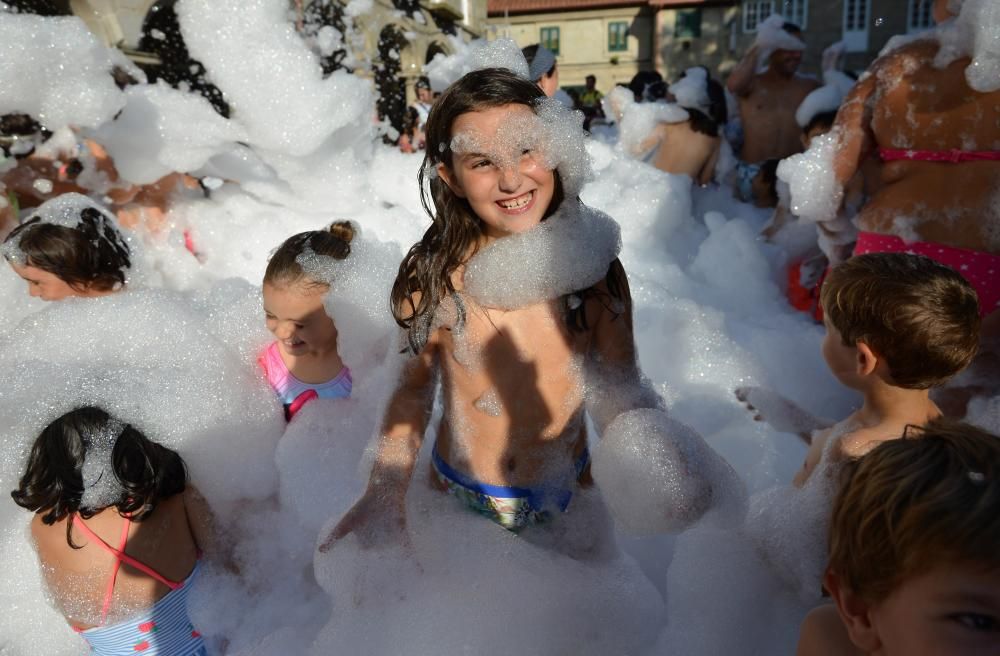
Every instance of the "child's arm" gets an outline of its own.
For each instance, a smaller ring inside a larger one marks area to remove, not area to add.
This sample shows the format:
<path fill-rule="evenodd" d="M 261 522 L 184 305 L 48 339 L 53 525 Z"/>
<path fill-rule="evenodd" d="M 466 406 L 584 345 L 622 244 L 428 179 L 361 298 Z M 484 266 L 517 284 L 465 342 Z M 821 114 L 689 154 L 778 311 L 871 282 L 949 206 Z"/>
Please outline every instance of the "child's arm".
<path fill-rule="evenodd" d="M 404 363 L 397 386 L 387 404 L 383 421 L 379 446 L 365 493 L 341 519 L 319 547 L 320 552 L 327 552 L 334 542 L 355 531 L 364 545 L 389 542 L 406 542 L 405 511 L 405 496 L 432 408 L 436 383 L 436 366 L 437 342 L 433 334 L 421 353 Z"/>
<path fill-rule="evenodd" d="M 747 408 L 755 413 L 754 420 L 766 422 L 777 431 L 791 433 L 799 436 L 806 443 L 811 444 L 813 432 L 831 427 L 835 422 L 825 419 L 817 418 L 793 402 L 772 391 L 759 387 L 740 387 L 735 390 L 735 395 Z"/>
<path fill-rule="evenodd" d="M 613 419 L 626 411 L 641 408 L 665 409 L 663 400 L 639 369 L 633 333 L 632 302 L 626 276 L 620 262 L 616 260 L 611 266 L 621 282 L 622 289 L 618 291 L 619 299 L 615 299 L 604 280 L 594 287 L 596 298 L 589 302 L 601 309 L 593 329 L 594 333 L 591 356 L 587 365 L 587 409 L 601 434 Z"/>
<path fill-rule="evenodd" d="M 793 479 L 793 485 L 800 488 L 803 486 L 817 466 L 823 454 L 824 450 L 832 429 L 829 429 L 814 435 L 802 466 Z"/>
<path fill-rule="evenodd" d="M 742 515 L 745 511 L 745 494 L 742 483 L 729 464 L 720 456 L 691 428 L 669 417 L 662 399 L 638 368 L 632 325 L 631 301 L 626 278 L 619 262 L 615 260 L 611 270 L 617 268 L 621 283 L 620 304 L 606 303 L 594 327 L 593 361 L 588 372 L 587 408 L 601 435 L 601 441 L 594 450 L 593 473 L 617 522 L 631 532 L 645 534 L 683 529 L 696 521 L 710 509 L 723 507 L 728 511 Z M 605 283 L 596 287 L 599 295 L 608 290 Z M 636 494 L 636 486 L 646 488 L 640 496 Z"/>
<path fill-rule="evenodd" d="M 239 569 L 233 558 L 233 545 L 224 541 L 218 527 L 216 518 L 209 505 L 198 489 L 189 483 L 182 495 L 188 526 L 198 550 L 205 553 L 208 557 L 218 561 L 228 570 L 235 574 L 239 574 Z"/>

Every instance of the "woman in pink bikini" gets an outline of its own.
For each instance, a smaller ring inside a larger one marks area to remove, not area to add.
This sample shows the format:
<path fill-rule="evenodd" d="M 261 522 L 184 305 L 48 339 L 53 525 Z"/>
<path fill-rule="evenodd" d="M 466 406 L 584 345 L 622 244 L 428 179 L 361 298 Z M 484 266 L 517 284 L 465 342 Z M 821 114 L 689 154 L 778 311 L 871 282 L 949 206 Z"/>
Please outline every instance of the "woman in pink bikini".
<path fill-rule="evenodd" d="M 17 490 L 11 493 L 16 504 L 35 513 L 31 523 L 31 532 L 49 590 L 72 628 L 88 642 L 94 654 L 105 656 L 140 653 L 149 655 L 206 656 L 204 640 L 188 619 L 187 597 L 198 574 L 201 549 L 210 547 L 211 521 L 207 505 L 194 488 L 188 485 L 185 464 L 178 454 L 151 441 L 135 429 L 98 408 L 85 406 L 63 415 L 46 427 L 36 440 Z"/>
<path fill-rule="evenodd" d="M 945 57 L 955 44 L 944 44 L 933 32 L 883 56 L 872 65 L 868 76 L 856 85 L 839 112 L 835 128 L 840 134 L 834 165 L 837 181 L 842 185 L 852 177 L 869 153 L 875 148 L 883 162 L 882 173 L 883 187 L 862 209 L 856 221 L 861 231 L 855 253 L 907 251 L 925 255 L 957 269 L 977 289 L 983 314 L 1000 316 L 1000 245 L 1000 219 L 996 207 L 1000 178 L 1000 93 L 995 84 L 969 86 L 970 56 Z M 940 23 L 954 18 L 963 1 L 935 0 L 933 17 Z M 968 0 L 968 9 L 979 10 L 978 0 Z M 937 34 L 946 32 L 944 24 Z"/>

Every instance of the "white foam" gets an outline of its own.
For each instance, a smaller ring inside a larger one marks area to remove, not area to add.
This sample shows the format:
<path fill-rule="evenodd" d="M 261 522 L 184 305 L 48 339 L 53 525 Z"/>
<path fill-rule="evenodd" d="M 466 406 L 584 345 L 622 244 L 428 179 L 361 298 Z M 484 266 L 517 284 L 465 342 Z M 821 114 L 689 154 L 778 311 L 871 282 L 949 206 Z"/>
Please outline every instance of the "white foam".
<path fill-rule="evenodd" d="M 687 68 L 683 77 L 669 86 L 667 91 L 674 96 L 676 104 L 683 108 L 690 108 L 699 110 L 706 114 L 710 113 L 709 108 L 710 102 L 707 89 L 708 73 L 704 68 L 698 67 Z"/>
<path fill-rule="evenodd" d="M 455 52 L 450 55 L 438 54 L 423 68 L 430 81 L 433 90 L 442 91 L 467 73 L 487 68 L 504 68 L 526 79 L 530 76 L 528 64 L 516 42 L 507 38 L 501 38 L 490 41 L 479 39 L 467 44 L 452 38 L 451 44 Z"/>
<path fill-rule="evenodd" d="M 475 255 L 468 264 L 464 276 L 465 290 L 484 306 L 508 309 L 522 307 L 586 289 L 604 278 L 621 247 L 619 226 L 610 217 L 567 197 L 557 212 L 531 230 L 495 241 Z"/>
<path fill-rule="evenodd" d="M 125 90 L 126 102 L 121 114 L 95 131 L 94 138 L 108 151 L 120 176 L 134 184 L 149 184 L 173 172 L 190 172 L 201 168 L 214 156 L 226 153 L 240 141 L 245 141 L 248 137 L 240 125 L 222 118 L 203 97 L 174 89 L 162 83 L 155 85 L 134 85 Z"/>
<path fill-rule="evenodd" d="M 782 28 L 787 19 L 778 14 L 773 13 L 757 25 L 757 34 L 753 44 L 758 47 L 759 51 L 757 66 L 758 71 L 766 70 L 769 64 L 770 56 L 778 49 L 784 50 L 803 51 L 806 47 L 802 41 Z"/>
<path fill-rule="evenodd" d="M 781 161 L 777 169 L 777 177 L 789 185 L 792 212 L 803 219 L 820 222 L 836 218 L 843 192 L 842 187 L 836 183 L 833 162 L 838 142 L 838 134 L 835 128 L 824 135 L 814 138 L 805 152 L 791 156 Z"/>
<path fill-rule="evenodd" d="M 4 66 L 0 68 L 0 113 L 26 113 L 51 130 L 67 126 L 95 127 L 108 120 L 124 105 L 124 97 L 115 85 L 110 73 L 116 60 L 77 17 L 44 17 L 27 14 L 13 14 L 2 12 L 0 16 L 0 41 Z"/>

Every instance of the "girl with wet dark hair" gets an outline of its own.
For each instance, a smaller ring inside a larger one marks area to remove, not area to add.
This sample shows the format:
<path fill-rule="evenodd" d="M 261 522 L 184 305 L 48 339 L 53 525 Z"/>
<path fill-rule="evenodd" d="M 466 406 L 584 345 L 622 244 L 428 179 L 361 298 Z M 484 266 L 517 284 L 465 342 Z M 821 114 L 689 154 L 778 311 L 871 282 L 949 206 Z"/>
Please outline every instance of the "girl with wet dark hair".
<path fill-rule="evenodd" d="M 636 359 L 628 282 L 619 259 L 620 229 L 610 217 L 583 204 L 578 197 L 589 172 L 580 115 L 543 96 L 537 85 L 502 68 L 470 72 L 448 88 L 432 110 L 427 125 L 427 150 L 419 179 L 432 224 L 404 258 L 391 293 L 392 313 L 405 333 L 407 359 L 385 411 L 376 458 L 366 492 L 320 546 L 321 553 L 347 534 L 356 533 L 363 544 L 407 541 L 405 498 L 439 385 L 444 408 L 431 457 L 430 485 L 513 532 L 556 518 L 591 480 L 585 416 L 589 413 L 601 432 L 619 412 L 660 403 L 656 392 L 643 387 Z M 595 405 L 588 392 L 611 396 L 600 378 L 605 374 L 627 392 Z"/>
<path fill-rule="evenodd" d="M 85 196 L 71 192 L 47 202 L 38 208 L 34 214 L 9 234 L 1 246 L 4 257 L 16 273 L 27 282 L 29 295 L 50 301 L 73 297 L 97 297 L 120 291 L 127 283 L 127 273 L 132 263 L 131 250 L 117 227 L 117 221 L 112 215 Z"/>
<path fill-rule="evenodd" d="M 10 493 L 16 504 L 32 512 L 31 532 L 49 590 L 69 624 L 88 642 L 95 655 L 119 654 L 124 644 L 130 651 L 183 656 L 205 656 L 203 640 L 187 618 L 187 596 L 198 575 L 201 548 L 211 548 L 211 518 L 206 503 L 189 483 L 184 462 L 177 453 L 154 442 L 133 427 L 95 407 L 81 407 L 58 418 L 41 432 L 31 449 L 18 488 Z"/>

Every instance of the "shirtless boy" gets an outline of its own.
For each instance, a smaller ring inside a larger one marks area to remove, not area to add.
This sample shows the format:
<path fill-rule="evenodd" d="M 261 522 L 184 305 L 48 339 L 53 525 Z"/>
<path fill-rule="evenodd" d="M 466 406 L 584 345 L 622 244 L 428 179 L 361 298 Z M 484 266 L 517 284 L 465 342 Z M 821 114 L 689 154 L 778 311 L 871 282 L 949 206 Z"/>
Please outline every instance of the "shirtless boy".
<path fill-rule="evenodd" d="M 882 253 L 856 256 L 834 268 L 824 284 L 821 297 L 827 333 L 822 348 L 827 365 L 841 383 L 862 393 L 862 407 L 832 427 L 785 400 L 759 388 L 741 388 L 736 395 L 778 430 L 797 433 L 811 443 L 804 465 L 794 478 L 794 484 L 801 488 L 820 462 L 832 438 L 829 457 L 834 461 L 861 456 L 883 441 L 900 437 L 908 426 L 922 426 L 942 415 L 929 396 L 930 388 L 941 385 L 968 366 L 978 348 L 980 320 L 978 302 L 973 288 L 957 272 L 920 255 Z"/>
<path fill-rule="evenodd" d="M 746 53 L 727 79 L 727 88 L 738 98 L 740 115 L 744 131 L 744 140 L 740 155 L 738 192 L 741 200 L 748 201 L 753 197 L 749 186 L 761 162 L 770 159 L 782 159 L 801 151 L 800 130 L 794 114 L 806 96 L 820 85 L 818 80 L 797 74 L 805 45 L 801 40 L 801 28 L 791 23 L 784 23 L 780 28 L 792 39 L 786 44 L 791 46 L 798 42 L 796 49 L 776 49 L 769 55 L 767 68 L 762 74 L 756 71 L 763 47 L 756 43 Z"/>

